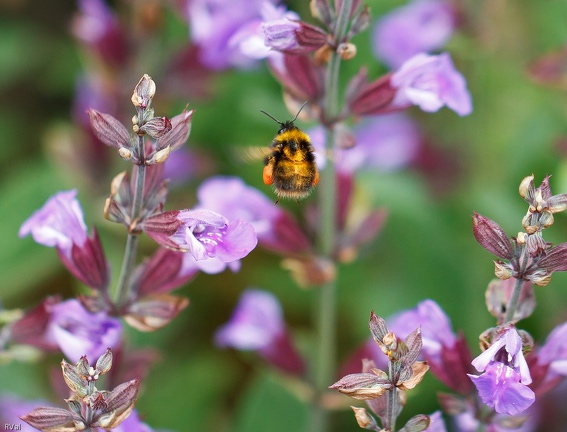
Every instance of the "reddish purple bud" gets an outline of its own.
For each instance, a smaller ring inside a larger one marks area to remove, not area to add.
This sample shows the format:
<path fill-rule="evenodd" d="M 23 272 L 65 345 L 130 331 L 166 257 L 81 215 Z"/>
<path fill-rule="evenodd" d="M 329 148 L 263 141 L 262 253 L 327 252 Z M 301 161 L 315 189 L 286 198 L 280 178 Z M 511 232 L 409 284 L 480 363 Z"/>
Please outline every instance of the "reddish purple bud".
<path fill-rule="evenodd" d="M 513 250 L 511 242 L 501 227 L 494 221 L 475 212 L 472 218 L 473 220 L 473 233 L 478 243 L 488 251 L 500 258 L 509 260 L 513 258 Z"/>
<path fill-rule="evenodd" d="M 171 130 L 165 135 L 158 138 L 156 146 L 158 150 L 168 147 L 173 151 L 184 144 L 188 139 L 191 129 L 191 123 L 193 110 L 189 111 L 185 108 L 182 113 L 177 115 L 171 119 Z"/>
<path fill-rule="evenodd" d="M 326 44 L 328 36 L 327 33 L 318 27 L 299 21 L 300 26 L 295 31 L 296 40 L 299 47 L 299 53 L 302 53 L 314 51 Z"/>
<path fill-rule="evenodd" d="M 134 281 L 135 292 L 141 297 L 153 293 L 167 292 L 181 285 L 191 279 L 197 270 L 185 280 L 177 281 L 177 276 L 181 268 L 183 260 L 183 253 L 177 252 L 163 248 L 159 248 L 148 261 L 144 262 L 135 272 L 135 283 Z"/>
<path fill-rule="evenodd" d="M 153 117 L 142 125 L 139 129 L 139 133 L 142 132 L 147 134 L 153 138 L 157 139 L 163 137 L 170 132 L 172 128 L 172 124 L 169 118 L 165 117 Z"/>
<path fill-rule="evenodd" d="M 168 237 L 176 233 L 183 223 L 178 217 L 180 210 L 175 210 L 171 211 L 167 211 L 147 218 L 138 227 L 149 233 L 160 235 L 164 235 Z"/>
<path fill-rule="evenodd" d="M 324 72 L 322 68 L 314 65 L 309 56 L 301 55 L 284 54 L 270 56 L 268 60 L 270 65 L 271 70 L 289 94 L 295 99 L 303 102 L 307 100 L 312 101 L 318 100 L 323 95 Z"/>
<path fill-rule="evenodd" d="M 130 136 L 127 130 L 121 122 L 109 114 L 102 113 L 91 108 L 88 112 L 92 129 L 95 135 L 100 141 L 109 146 L 117 149 L 130 147 Z"/>
<path fill-rule="evenodd" d="M 336 390 L 353 398 L 360 400 L 374 399 L 384 394 L 386 390 L 392 388 L 392 384 L 388 378 L 383 372 L 377 370 L 373 370 L 374 373 L 361 373 L 348 375 L 342 378 L 331 386 L 329 388 Z"/>
<path fill-rule="evenodd" d="M 316 18 L 322 22 L 330 29 L 334 19 L 334 12 L 329 1 L 330 0 L 311 0 L 310 3 L 311 14 Z"/>
<path fill-rule="evenodd" d="M 60 297 L 47 297 L 41 304 L 30 310 L 21 318 L 12 325 L 11 332 L 12 340 L 17 343 L 31 345 L 46 350 L 53 350 L 57 349 L 57 344 L 52 341 L 45 338 L 45 332 L 50 319 L 52 306 L 60 302 Z"/>
<path fill-rule="evenodd" d="M 136 108 L 144 109 L 148 108 L 154 96 L 156 91 L 156 87 L 155 83 L 149 75 L 144 74 L 136 86 L 132 95 L 131 101 Z"/>
<path fill-rule="evenodd" d="M 119 385 L 108 394 L 102 402 L 104 408 L 101 412 L 94 416 L 92 426 L 100 427 L 106 430 L 114 429 L 127 418 L 133 410 L 139 388 L 139 380 L 136 379 Z"/>
<path fill-rule="evenodd" d="M 21 417 L 21 419 L 37 430 L 48 431 L 66 431 L 79 430 L 76 426 L 80 425 L 84 426 L 84 424 L 79 416 L 61 408 L 51 407 L 40 407 Z"/>
<path fill-rule="evenodd" d="M 138 330 L 147 332 L 156 330 L 163 327 L 168 324 L 190 303 L 186 298 L 165 294 L 153 294 L 142 298 L 130 305 L 124 318 L 127 323 Z"/>
<path fill-rule="evenodd" d="M 72 274 L 83 283 L 92 288 L 98 290 L 104 290 L 108 287 L 109 279 L 109 268 L 98 234 L 93 227 L 93 235 L 87 239 L 83 245 L 73 244 L 70 257 L 68 258 L 63 251 L 58 248 L 59 257 L 63 263 Z"/>
<path fill-rule="evenodd" d="M 538 267 L 547 269 L 550 273 L 557 271 L 567 271 L 567 243 L 562 243 L 549 249 L 548 249 L 545 255 L 538 263 Z"/>
<path fill-rule="evenodd" d="M 385 337 L 389 332 L 388 327 L 385 320 L 379 316 L 375 315 L 374 311 L 372 311 L 370 317 L 369 326 L 373 339 L 381 346 Z"/>
<path fill-rule="evenodd" d="M 390 85 L 390 80 L 391 74 L 384 75 L 371 83 L 367 83 L 367 75 L 366 70 L 362 69 L 350 82 L 347 89 L 347 103 L 351 112 L 357 115 L 366 115 L 387 113 L 393 110 L 391 103 L 396 93 L 396 89 Z"/>

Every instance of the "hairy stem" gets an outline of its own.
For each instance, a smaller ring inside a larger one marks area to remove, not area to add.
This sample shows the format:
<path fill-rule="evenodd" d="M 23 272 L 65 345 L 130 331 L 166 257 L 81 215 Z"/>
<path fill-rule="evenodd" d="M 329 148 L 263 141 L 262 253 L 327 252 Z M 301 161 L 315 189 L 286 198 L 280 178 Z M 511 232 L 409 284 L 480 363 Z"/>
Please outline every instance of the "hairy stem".
<path fill-rule="evenodd" d="M 387 391 L 387 411 L 386 418 L 387 424 L 383 425 L 385 429 L 394 432 L 395 428 L 397 408 L 397 393 L 398 389 L 394 386 Z M 395 366 L 394 362 L 390 360 L 388 364 L 388 375 L 392 381 L 395 374 Z"/>
<path fill-rule="evenodd" d="M 507 306 L 506 313 L 504 319 L 504 323 L 512 321 L 516 310 L 521 293 L 523 285 L 523 279 L 519 278 L 515 280 L 515 282 L 512 294 Z M 521 273 L 523 274 L 527 266 L 528 262 L 528 255 L 526 251 L 524 251 L 524 255 L 520 274 Z"/>
<path fill-rule="evenodd" d="M 135 233 L 129 233 L 127 240 L 121 269 L 117 287 L 117 309 L 119 310 L 126 305 L 130 296 L 129 287 L 129 282 L 135 262 L 137 254 L 139 241 L 139 235 Z M 146 167 L 144 163 L 144 139 L 138 136 L 138 144 L 139 154 L 142 155 L 140 164 L 133 167 L 133 178 L 135 185 L 133 193 L 133 201 L 131 211 L 131 220 L 135 222 L 138 218 L 142 209 L 144 186 L 146 171 Z"/>
<path fill-rule="evenodd" d="M 326 143 L 327 163 L 321 174 L 321 180 L 319 188 L 320 220 L 320 229 L 318 235 L 320 256 L 324 259 L 332 260 L 336 242 L 336 221 L 337 193 L 336 170 L 333 158 L 336 138 L 333 123 L 339 111 L 338 86 L 341 57 L 333 52 L 327 67 L 325 109 L 327 124 Z M 312 422 L 309 430 L 313 432 L 325 432 L 330 430 L 329 413 L 320 403 L 322 395 L 334 381 L 336 364 L 336 300 L 337 282 L 335 278 L 319 288 L 319 297 L 314 314 L 316 318 L 319 341 L 314 382 L 318 397 L 313 407 Z M 335 41 L 341 41 L 346 34 L 352 2 L 352 0 L 344 0 L 338 13 L 335 31 Z"/>

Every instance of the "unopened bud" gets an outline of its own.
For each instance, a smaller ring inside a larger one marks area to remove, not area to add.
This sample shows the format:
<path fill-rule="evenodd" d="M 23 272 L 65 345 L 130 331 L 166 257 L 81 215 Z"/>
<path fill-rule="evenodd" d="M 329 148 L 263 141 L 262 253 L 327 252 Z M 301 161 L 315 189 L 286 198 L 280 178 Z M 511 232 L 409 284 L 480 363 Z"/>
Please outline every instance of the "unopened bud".
<path fill-rule="evenodd" d="M 376 430 L 377 425 L 375 419 L 367 413 L 365 408 L 351 406 L 355 414 L 356 420 L 360 428 L 365 429 Z"/>
<path fill-rule="evenodd" d="M 136 86 L 133 93 L 131 100 L 133 104 L 136 108 L 147 108 L 151 102 L 151 99 L 155 96 L 156 87 L 155 83 L 148 74 L 144 74 Z"/>
<path fill-rule="evenodd" d="M 165 162 L 168 158 L 171 152 L 170 148 L 169 146 L 157 152 L 156 153 L 154 159 L 157 164 Z"/>
<path fill-rule="evenodd" d="M 536 271 L 528 278 L 536 285 L 542 287 L 546 286 L 551 280 L 552 274 L 547 272 L 545 269 L 540 269 Z"/>
<path fill-rule="evenodd" d="M 552 225 L 553 225 L 554 221 L 554 217 L 552 213 L 548 211 L 544 211 L 546 212 L 542 212 L 540 219 L 540 224 L 544 227 L 542 228 L 547 228 Z"/>
<path fill-rule="evenodd" d="M 121 158 L 125 160 L 129 160 L 131 159 L 133 154 L 131 150 L 123 147 L 120 147 L 118 151 L 119 154 Z"/>
<path fill-rule="evenodd" d="M 506 280 L 513 276 L 513 271 L 509 264 L 499 261 L 494 261 L 495 267 L 495 275 L 498 279 L 502 280 Z"/>
<path fill-rule="evenodd" d="M 522 198 L 526 198 L 527 195 L 529 190 L 534 187 L 533 184 L 534 176 L 532 173 L 532 175 L 525 177 L 521 182 L 519 188 L 519 193 Z"/>
<path fill-rule="evenodd" d="M 344 60 L 349 60 L 355 57 L 357 52 L 357 49 L 355 45 L 351 43 L 340 43 L 337 48 L 337 52 L 341 57 Z"/>
<path fill-rule="evenodd" d="M 518 232 L 517 239 L 517 243 L 520 244 L 526 244 L 528 236 L 528 234 L 524 232 Z"/>

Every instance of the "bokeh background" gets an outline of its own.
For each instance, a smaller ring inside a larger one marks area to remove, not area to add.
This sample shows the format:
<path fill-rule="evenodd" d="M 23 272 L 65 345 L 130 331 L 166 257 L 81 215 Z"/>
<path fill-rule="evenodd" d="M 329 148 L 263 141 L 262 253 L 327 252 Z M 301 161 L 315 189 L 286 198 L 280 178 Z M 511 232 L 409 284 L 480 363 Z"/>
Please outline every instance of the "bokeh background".
<path fill-rule="evenodd" d="M 553 192 L 567 192 L 567 54 L 561 54 L 567 44 L 567 2 L 563 0 L 454 0 L 460 12 L 460 26 L 446 47 L 467 82 L 473 99 L 474 113 L 462 118 L 446 109 L 430 115 L 413 108 L 408 112 L 422 127 L 423 148 L 416 160 L 401 170 L 360 173 L 357 191 L 359 199 L 388 210 L 388 219 L 378 238 L 361 249 L 356 260 L 339 268 L 339 362 L 367 339 L 369 310 L 386 317 L 430 297 L 438 302 L 451 318 L 454 327 L 466 333 L 473 353 L 478 353 L 478 334 L 495 323 L 484 306 L 484 292 L 493 275 L 492 257 L 475 242 L 470 228 L 473 210 L 497 221 L 511 235 L 519 231 L 526 206 L 516 190 L 522 177 L 534 173 L 537 183 L 550 173 Z M 69 298 L 84 288 L 65 271 L 54 251 L 17 236 L 20 224 L 55 192 L 76 187 L 89 227 L 96 225 L 117 277 L 125 240 L 124 230 L 102 218 L 102 209 L 113 175 L 130 167 L 110 149 L 92 144 L 77 110 L 77 84 L 92 71 L 101 70 L 96 58 L 72 33 L 78 6 L 73 0 L 1 0 L 0 9 L 0 300 L 2 308 L 31 308 L 47 295 L 60 294 Z M 150 370 L 137 405 L 139 413 L 152 428 L 181 431 L 301 431 L 307 419 L 306 407 L 281 386 L 280 378 L 252 354 L 217 349 L 212 342 L 215 330 L 226 321 L 243 289 L 253 286 L 274 292 L 283 304 L 286 320 L 305 353 L 312 330 L 311 315 L 317 292 L 298 288 L 276 255 L 258 248 L 244 260 L 241 272 L 200 276 L 177 292 L 191 299 L 191 305 L 168 327 L 148 335 L 127 329 L 127 346 L 158 349 L 160 358 Z M 142 74 L 149 73 L 157 83 L 156 114 L 173 116 L 188 103 L 195 109 L 192 132 L 186 147 L 201 163 L 186 163 L 187 177 L 173 183 L 169 208 L 187 208 L 195 203 L 195 188 L 213 174 L 236 175 L 268 194 L 272 192 L 261 183 L 261 162 L 244 163 L 234 155 L 247 146 L 268 145 L 277 129 L 258 110 L 265 109 L 278 118 L 288 118 L 278 85 L 263 63 L 249 70 L 210 71 L 196 63 L 187 24 L 174 1 L 126 0 L 110 2 L 123 28 L 131 32 L 139 46 L 125 48 L 128 64 L 117 63 L 107 68 L 124 100 L 116 115 L 126 123 L 134 113 L 128 97 Z M 49 375 L 62 359 L 58 354 L 30 363 L 13 361 L 0 364 L 0 389 L 28 399 L 53 399 Z M 540 342 L 554 326 L 567 320 L 567 275 L 555 273 L 549 286 L 535 290 L 539 307 L 522 325 Z M 439 409 L 433 393 L 444 388 L 431 375 L 411 395 L 403 416 Z M 341 70 L 348 77 L 364 63 L 372 77 L 387 71 L 372 55 L 370 30 L 355 37 L 359 55 Z M 546 234 L 546 241 L 567 242 L 567 218 L 561 213 Z M 359 431 L 350 410 L 335 415 L 336 431 Z M 406 2 L 390 0 L 369 0 L 374 18 Z M 290 8 L 309 20 L 308 1 L 286 1 Z M 278 204 L 297 214 L 303 210 L 293 202 Z M 142 244 L 147 255 L 154 247 L 149 241 Z M 548 55 L 545 69 L 541 57 Z"/>

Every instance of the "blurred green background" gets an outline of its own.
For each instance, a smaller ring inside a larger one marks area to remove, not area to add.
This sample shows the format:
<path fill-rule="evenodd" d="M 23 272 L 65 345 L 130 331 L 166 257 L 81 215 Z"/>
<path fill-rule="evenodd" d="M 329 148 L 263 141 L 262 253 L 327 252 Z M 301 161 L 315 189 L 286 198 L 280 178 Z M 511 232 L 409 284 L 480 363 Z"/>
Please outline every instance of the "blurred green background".
<path fill-rule="evenodd" d="M 368 317 L 371 309 L 384 317 L 429 298 L 436 300 L 451 318 L 455 329 L 463 329 L 475 356 L 478 352 L 477 335 L 494 323 L 484 304 L 484 292 L 493 275 L 492 256 L 478 245 L 472 235 L 470 216 L 474 210 L 499 222 L 511 236 L 518 232 L 527 207 L 516 191 L 522 177 L 534 173 L 537 184 L 549 173 L 554 193 L 567 192 L 566 146 L 567 138 L 567 59 L 557 73 L 563 76 L 563 86 L 537 83 L 528 75 L 528 67 L 544 54 L 561 51 L 567 42 L 567 2 L 563 0 L 472 0 L 455 2 L 462 11 L 462 26 L 446 48 L 467 80 L 474 104 L 474 114 L 462 119 L 446 108 L 435 114 L 424 114 L 414 107 L 409 113 L 420 122 L 426 141 L 447 163 L 389 173 L 365 173 L 359 177 L 357 195 L 375 205 L 387 208 L 390 216 L 378 239 L 362 248 L 356 261 L 339 268 L 339 361 L 368 338 Z M 83 152 L 82 135 L 76 132 L 71 114 L 76 78 L 93 64 L 69 32 L 76 7 L 74 0 L 2 0 L 0 6 L 0 300 L 4 308 L 30 308 L 46 295 L 60 293 L 69 298 L 81 288 L 59 263 L 55 251 L 17 237 L 20 224 L 56 191 L 77 187 L 89 227 L 97 226 L 116 278 L 125 241 L 125 231 L 102 218 L 102 208 L 113 175 L 130 167 L 105 148 L 108 167 L 88 173 L 72 161 L 75 152 Z M 192 304 L 169 326 L 150 335 L 128 330 L 128 346 L 159 348 L 162 357 L 150 370 L 137 406 L 141 416 L 151 427 L 181 431 L 302 431 L 307 415 L 305 407 L 283 388 L 277 376 L 251 355 L 214 348 L 212 341 L 213 332 L 227 320 L 241 292 L 250 285 L 274 292 L 283 304 L 285 317 L 303 350 L 310 351 L 305 341 L 311 336 L 311 314 L 317 293 L 297 287 L 276 256 L 259 248 L 246 258 L 239 274 L 201 275 L 176 293 L 189 297 Z M 166 1 L 112 2 L 127 26 L 140 19 L 140 9 L 152 6 L 160 21 L 143 36 L 144 47 L 124 82 L 125 120 L 135 113 L 127 105 L 131 91 L 143 72 L 155 78 L 158 90 L 155 100 L 157 115 L 174 116 L 187 103 L 196 110 L 188 146 L 208 154 L 213 168 L 172 189 L 170 208 L 186 208 L 195 203 L 195 187 L 209 174 L 237 175 L 270 194 L 261 183 L 261 163 L 241 164 L 232 157 L 238 146 L 267 145 L 275 134 L 274 125 L 258 113 L 261 108 L 280 118 L 287 118 L 279 87 L 264 65 L 249 71 L 210 72 L 212 82 L 206 94 L 197 94 L 191 99 L 169 97 L 160 101 L 161 76 L 167 57 L 188 42 L 187 25 Z M 567 274 L 555 274 L 549 286 L 536 289 L 538 306 L 533 316 L 521 323 L 540 342 L 554 326 L 567 320 Z M 13 391 L 25 398 L 50 397 L 48 370 L 58 364 L 61 356 L 49 356 L 39 364 L 11 363 L 0 366 L 0 389 Z M 439 407 L 432 393 L 444 388 L 430 375 L 410 396 L 403 416 L 432 412 Z M 369 31 L 356 37 L 359 56 L 341 70 L 348 77 L 362 64 L 368 64 L 371 77 L 385 71 L 369 53 Z M 544 239 L 554 242 L 567 241 L 567 218 L 561 213 Z M 336 431 L 359 431 L 350 411 L 336 414 Z M 369 0 L 374 17 L 406 2 L 390 0 Z M 288 1 L 290 8 L 308 17 L 307 1 Z M 294 202 L 283 202 L 279 205 L 300 213 Z M 153 245 L 147 241 L 144 251 L 150 253 Z"/>

